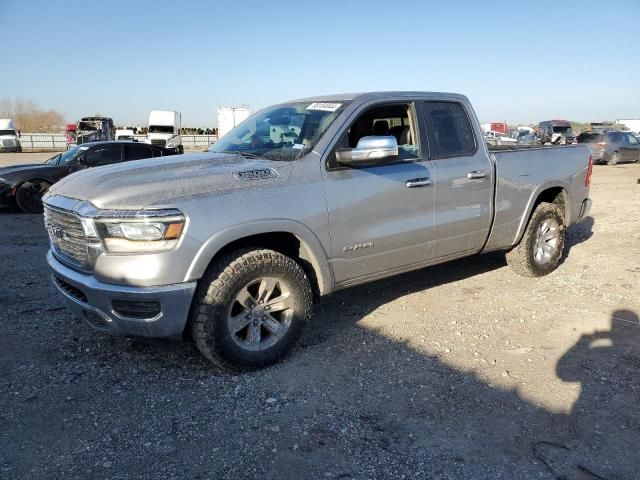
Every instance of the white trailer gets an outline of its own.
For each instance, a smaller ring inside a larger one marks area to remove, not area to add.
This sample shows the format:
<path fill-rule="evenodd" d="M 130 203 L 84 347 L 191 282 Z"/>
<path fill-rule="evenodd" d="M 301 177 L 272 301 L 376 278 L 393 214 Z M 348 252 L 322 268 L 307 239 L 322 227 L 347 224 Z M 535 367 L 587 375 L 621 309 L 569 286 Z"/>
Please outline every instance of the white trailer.
<path fill-rule="evenodd" d="M 218 107 L 217 111 L 218 129 L 218 139 L 219 139 L 240 123 L 250 116 L 250 109 L 246 107 Z"/>
<path fill-rule="evenodd" d="M 181 113 L 176 111 L 152 110 L 149 116 L 149 125 L 147 137 L 147 143 L 157 145 L 183 153 L 184 149 L 180 133 L 181 129 Z"/>
<path fill-rule="evenodd" d="M 627 129 L 635 133 L 640 133 L 640 119 L 619 119 L 614 123 L 624 125 Z"/>

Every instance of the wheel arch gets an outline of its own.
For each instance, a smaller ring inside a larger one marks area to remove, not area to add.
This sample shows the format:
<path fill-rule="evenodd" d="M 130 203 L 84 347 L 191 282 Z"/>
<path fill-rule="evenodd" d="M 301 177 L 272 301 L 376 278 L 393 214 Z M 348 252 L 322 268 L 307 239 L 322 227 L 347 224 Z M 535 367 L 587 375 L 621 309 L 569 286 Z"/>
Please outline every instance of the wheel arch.
<path fill-rule="evenodd" d="M 184 281 L 193 281 L 201 278 L 210 264 L 222 255 L 229 251 L 246 247 L 269 248 L 291 257 L 301 265 L 311 280 L 314 296 L 316 300 L 321 296 L 332 293 L 334 285 L 333 273 L 330 268 L 325 251 L 317 237 L 304 225 L 298 222 L 287 220 L 253 222 L 235 226 L 218 232 L 204 242 L 193 260 L 185 277 Z"/>
<path fill-rule="evenodd" d="M 564 184 L 554 183 L 552 184 L 546 184 L 539 187 L 532 194 L 530 198 L 520 224 L 518 230 L 514 243 L 515 246 L 520 242 L 527 226 L 536 207 L 541 203 L 546 202 L 555 204 L 559 206 L 563 213 L 564 225 L 567 226 L 571 224 L 571 201 L 568 186 Z"/>

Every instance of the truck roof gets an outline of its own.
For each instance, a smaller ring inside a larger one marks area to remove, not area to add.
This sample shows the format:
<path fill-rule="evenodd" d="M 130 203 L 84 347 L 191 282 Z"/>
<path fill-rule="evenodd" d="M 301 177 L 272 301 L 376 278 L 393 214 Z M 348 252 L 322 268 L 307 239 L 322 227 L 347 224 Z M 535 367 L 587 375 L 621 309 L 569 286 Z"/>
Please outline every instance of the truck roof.
<path fill-rule="evenodd" d="M 16 130 L 15 124 L 14 123 L 12 119 L 8 119 L 4 118 L 0 120 L 0 129 L 7 130 Z"/>
<path fill-rule="evenodd" d="M 409 97 L 431 97 L 454 98 L 460 100 L 467 100 L 466 96 L 460 94 L 444 92 L 414 91 L 378 91 L 374 92 L 346 93 L 310 97 L 293 100 L 295 102 L 305 102 L 318 101 L 325 102 L 339 101 L 368 100 L 382 99 L 386 97 L 394 96 Z"/>

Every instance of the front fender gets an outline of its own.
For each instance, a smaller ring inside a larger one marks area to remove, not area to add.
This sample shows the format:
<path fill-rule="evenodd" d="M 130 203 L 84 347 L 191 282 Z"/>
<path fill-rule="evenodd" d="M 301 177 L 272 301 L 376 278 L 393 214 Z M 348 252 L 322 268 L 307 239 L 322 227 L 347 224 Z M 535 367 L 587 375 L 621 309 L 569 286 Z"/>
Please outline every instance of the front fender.
<path fill-rule="evenodd" d="M 300 242 L 305 257 L 311 264 L 316 274 L 321 295 L 332 293 L 334 286 L 334 279 L 332 271 L 327 260 L 327 254 L 316 236 L 310 229 L 300 222 L 284 219 L 267 219 L 269 220 L 254 221 L 229 227 L 217 232 L 203 243 L 193 260 L 183 281 L 187 282 L 200 279 L 216 254 L 226 246 L 233 242 L 250 236 L 269 233 L 284 232 L 293 234 Z"/>

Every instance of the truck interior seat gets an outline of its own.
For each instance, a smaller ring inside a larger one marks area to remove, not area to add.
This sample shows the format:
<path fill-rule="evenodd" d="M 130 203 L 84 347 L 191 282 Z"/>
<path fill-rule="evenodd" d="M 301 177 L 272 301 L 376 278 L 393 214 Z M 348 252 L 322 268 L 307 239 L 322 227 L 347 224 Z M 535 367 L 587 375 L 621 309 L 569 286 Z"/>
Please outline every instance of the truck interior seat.
<path fill-rule="evenodd" d="M 406 126 L 402 125 L 398 125 L 390 128 L 390 134 L 394 136 L 399 144 L 401 143 L 401 138 Z"/>
<path fill-rule="evenodd" d="M 402 131 L 400 135 L 400 138 L 398 142 L 399 145 L 404 145 L 413 144 L 412 138 L 411 131 L 410 127 L 407 125 L 408 126 L 404 126 Z"/>
<path fill-rule="evenodd" d="M 390 135 L 390 133 L 389 124 L 387 120 L 378 120 L 373 124 L 373 128 L 372 135 L 377 136 L 386 136 Z"/>

